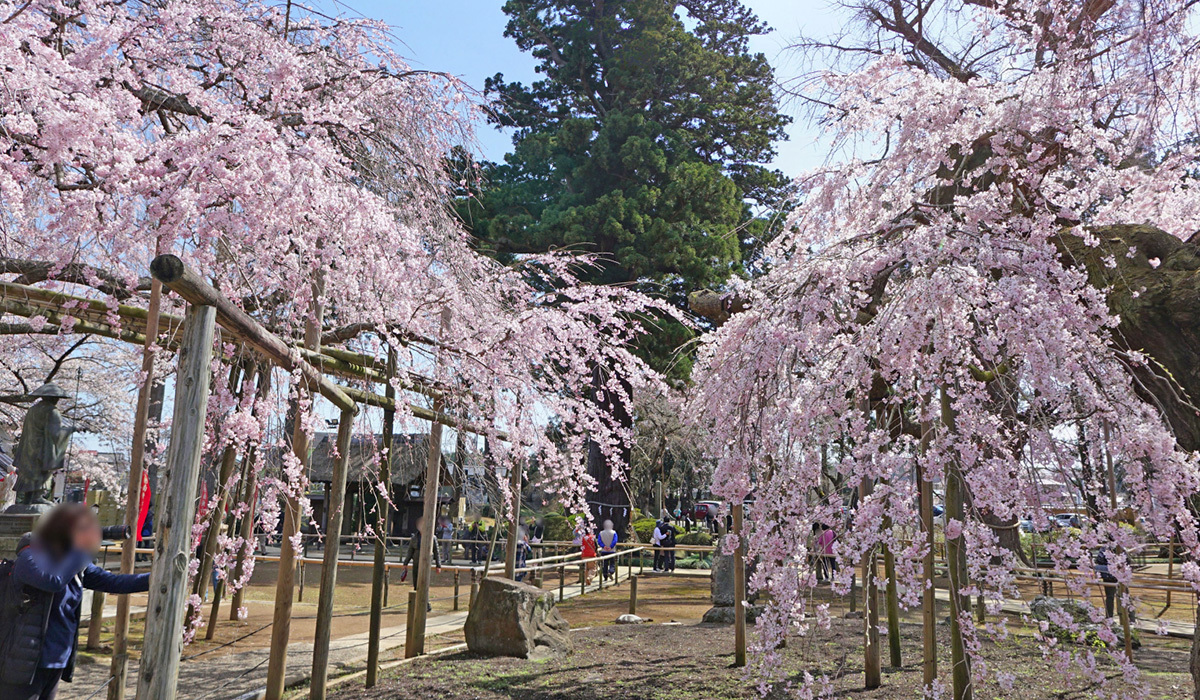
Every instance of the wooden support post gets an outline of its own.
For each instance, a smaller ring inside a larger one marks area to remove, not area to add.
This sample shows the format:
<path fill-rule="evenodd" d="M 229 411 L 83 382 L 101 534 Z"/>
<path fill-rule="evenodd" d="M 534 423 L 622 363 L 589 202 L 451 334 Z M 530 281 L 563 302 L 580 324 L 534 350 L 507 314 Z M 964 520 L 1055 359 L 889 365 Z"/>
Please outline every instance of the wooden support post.
<path fill-rule="evenodd" d="M 417 589 L 416 609 L 411 612 L 412 624 L 409 630 L 412 649 L 406 649 L 406 657 L 424 654 L 425 634 L 429 601 L 429 590 L 433 573 L 432 562 L 434 548 L 437 544 L 438 493 L 440 484 L 442 424 L 436 421 L 431 421 L 428 443 L 426 470 L 424 484 L 423 524 L 418 566 L 414 575 Z M 450 324 L 450 308 L 442 308 L 441 327 L 444 332 Z M 434 414 L 441 414 L 444 402 L 439 398 L 434 401 L 433 410 Z"/>
<path fill-rule="evenodd" d="M 395 413 L 394 406 L 384 408 L 382 429 L 383 433 L 381 462 L 379 470 L 379 479 L 388 493 L 376 493 L 376 533 L 372 574 L 372 584 L 365 688 L 374 687 L 377 683 L 383 608 L 386 604 L 387 571 L 386 562 L 388 525 L 390 511 L 391 465 Z M 389 346 L 388 353 L 387 376 L 389 380 L 385 388 L 385 397 L 395 400 L 395 390 L 390 380 L 396 373 L 397 355 L 396 350 Z"/>
<path fill-rule="evenodd" d="M 339 419 L 337 438 L 337 457 L 334 462 L 332 479 L 327 504 L 327 523 L 315 628 L 309 700 L 324 700 L 326 691 L 333 610 L 333 602 L 336 584 L 342 525 L 344 517 L 348 459 L 353 428 L 354 411 L 343 410 Z"/>
<path fill-rule="evenodd" d="M 919 505 L 922 528 L 925 537 L 926 549 L 923 559 L 923 581 L 925 585 L 922 591 L 923 648 L 923 687 L 929 689 L 937 678 L 936 617 L 936 590 L 934 584 L 934 555 L 933 504 L 932 485 L 923 471 L 918 474 Z M 922 424 L 922 447 L 927 445 L 931 431 L 929 426 Z"/>
<path fill-rule="evenodd" d="M 630 585 L 629 589 L 630 593 L 629 604 L 629 614 L 633 615 L 637 615 L 637 602 L 638 580 L 638 576 L 635 575 L 630 578 Z"/>
<path fill-rule="evenodd" d="M 744 667 L 746 663 L 747 638 L 746 633 L 746 614 L 745 603 L 746 599 L 745 544 L 742 539 L 743 527 L 743 505 L 740 501 L 732 507 L 733 521 L 733 530 L 739 541 L 739 545 L 734 556 L 734 596 L 735 618 L 735 667 Z"/>
<path fill-rule="evenodd" d="M 208 623 L 206 627 L 205 640 L 213 640 L 219 618 L 220 604 L 225 592 L 227 582 L 226 578 L 220 578 L 214 587 L 213 600 L 210 607 L 210 613 Z M 229 531 L 232 531 L 234 524 L 234 513 L 232 507 L 226 519 L 226 526 Z M 244 468 L 241 480 L 245 479 Z M 243 467 L 247 466 L 243 463 Z M 242 460 L 245 462 L 249 460 Z"/>
<path fill-rule="evenodd" d="M 961 626 L 961 615 L 969 609 L 969 601 L 964 602 L 961 592 L 966 582 L 966 554 L 962 536 L 946 539 L 946 552 L 950 583 L 950 591 L 952 686 L 952 700 L 972 700 L 973 694 L 970 658 L 966 652 Z M 946 521 L 956 520 L 961 523 L 965 522 L 965 510 L 963 490 L 965 486 L 957 458 L 952 455 L 946 467 L 945 497 L 946 501 Z M 949 394 L 943 388 L 940 393 L 942 423 L 947 433 L 952 434 L 956 431 L 956 417 Z"/>
<path fill-rule="evenodd" d="M 414 655 L 424 654 L 425 631 L 429 604 L 429 590 L 433 573 L 432 564 L 433 548 L 437 546 L 436 527 L 438 511 L 438 493 L 440 481 L 442 424 L 434 422 L 430 428 L 424 489 L 424 510 L 422 518 L 423 525 L 418 565 L 415 573 L 417 588 L 416 608 L 412 614 L 413 623 L 412 632 Z M 439 412 L 443 409 L 440 401 L 435 401 L 435 411 Z"/>
<path fill-rule="evenodd" d="M 565 573 L 566 569 L 565 565 L 559 566 L 559 595 L 558 597 L 560 603 L 565 599 Z"/>
<path fill-rule="evenodd" d="M 888 627 L 888 636 L 891 667 L 897 669 L 902 667 L 901 641 L 899 616 L 898 585 L 895 568 L 895 558 L 891 546 L 886 546 L 885 553 L 886 599 L 886 608 Z"/>
<path fill-rule="evenodd" d="M 1173 534 L 1168 543 L 1167 553 L 1168 563 L 1167 575 L 1168 585 L 1174 574 L 1174 553 L 1175 537 Z M 1170 608 L 1172 604 L 1172 592 L 1168 589 L 1166 596 L 1165 606 L 1163 612 Z M 1159 612 L 1159 617 L 1163 614 Z"/>
<path fill-rule="evenodd" d="M 289 493 L 284 500 L 281 516 L 283 523 L 274 605 L 273 620 L 266 686 L 265 700 L 282 700 L 285 682 L 288 644 L 290 637 L 293 593 L 296 588 L 297 565 L 293 539 L 300 530 L 301 505 L 298 494 Z M 310 350 L 319 350 L 323 311 L 320 301 L 320 282 L 313 285 L 313 298 L 309 317 L 306 322 L 304 345 Z M 293 420 L 292 449 L 306 475 L 310 462 L 308 434 L 304 430 L 304 417 L 294 401 Z M 299 567 L 299 600 L 303 602 L 304 574 L 302 560 Z"/>
<path fill-rule="evenodd" d="M 460 572 L 456 569 L 453 573 L 453 610 L 457 612 L 460 608 L 459 598 L 460 596 Z"/>
<path fill-rule="evenodd" d="M 879 598 L 877 584 L 877 573 L 876 550 L 873 546 L 864 556 L 862 562 L 862 573 L 864 600 L 863 628 L 864 632 L 864 678 L 865 688 L 869 690 L 877 688 L 881 685 L 881 662 L 879 630 Z M 859 489 L 859 506 L 873 493 L 874 485 L 870 479 L 862 479 Z"/>
<path fill-rule="evenodd" d="M 507 540 L 505 556 L 505 577 L 511 580 L 515 577 L 517 543 L 518 539 L 520 514 L 522 470 L 518 463 L 514 462 L 510 467 L 510 487 L 512 503 L 512 515 Z"/>
<path fill-rule="evenodd" d="M 103 621 L 103 612 L 105 601 L 105 594 L 100 591 L 93 591 L 90 609 L 90 617 L 87 632 L 85 648 L 88 650 L 97 650 L 101 648 L 100 639 Z"/>
<path fill-rule="evenodd" d="M 164 473 L 159 476 L 160 498 L 157 511 L 156 558 L 152 569 L 145 626 L 146 632 L 139 673 L 137 700 L 175 700 L 182 649 L 184 616 L 188 594 L 189 560 L 192 552 L 191 529 L 196 507 L 196 496 L 210 387 L 210 372 L 216 316 L 214 307 L 190 305 L 187 311 L 179 353 L 171 436 Z"/>
<path fill-rule="evenodd" d="M 143 379 L 139 391 L 135 410 L 129 481 L 127 487 L 125 522 L 132 535 L 123 542 L 120 569 L 122 574 L 133 573 L 136 555 L 136 543 L 142 533 L 136 532 L 140 513 L 142 485 L 145 478 L 145 453 L 150 399 L 155 379 L 154 364 L 159 318 L 162 283 L 152 279 L 141 368 Z M 127 594 L 117 596 L 117 606 L 114 628 L 113 656 L 110 667 L 111 680 L 108 689 L 108 700 L 124 700 L 127 673 L 130 600 Z"/>
<path fill-rule="evenodd" d="M 408 597 L 407 612 L 406 638 L 404 654 L 404 658 L 412 658 L 419 655 L 416 646 L 416 642 L 411 630 L 414 630 L 418 595 L 416 589 L 409 591 Z"/>
<path fill-rule="evenodd" d="M 475 570 L 471 570 L 470 589 L 468 605 L 468 610 L 473 609 L 478 593 L 479 585 L 477 574 Z"/>

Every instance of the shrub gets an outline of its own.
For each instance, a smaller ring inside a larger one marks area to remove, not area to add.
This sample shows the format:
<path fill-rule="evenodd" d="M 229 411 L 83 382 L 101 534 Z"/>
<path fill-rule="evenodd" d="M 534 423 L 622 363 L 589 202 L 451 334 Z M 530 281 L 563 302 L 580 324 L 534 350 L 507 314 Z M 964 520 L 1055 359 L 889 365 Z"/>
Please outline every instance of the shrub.
<path fill-rule="evenodd" d="M 681 545 L 704 546 L 710 546 L 713 542 L 713 536 L 707 531 L 694 531 L 680 535 L 677 539 L 677 543 Z"/>
<path fill-rule="evenodd" d="M 640 543 L 649 543 L 657 521 L 652 518 L 642 518 L 633 521 L 632 525 Z"/>
<path fill-rule="evenodd" d="M 544 516 L 545 532 L 544 539 L 548 541 L 572 541 L 576 518 L 581 516 L 575 515 L 564 515 L 557 513 L 549 513 Z"/>

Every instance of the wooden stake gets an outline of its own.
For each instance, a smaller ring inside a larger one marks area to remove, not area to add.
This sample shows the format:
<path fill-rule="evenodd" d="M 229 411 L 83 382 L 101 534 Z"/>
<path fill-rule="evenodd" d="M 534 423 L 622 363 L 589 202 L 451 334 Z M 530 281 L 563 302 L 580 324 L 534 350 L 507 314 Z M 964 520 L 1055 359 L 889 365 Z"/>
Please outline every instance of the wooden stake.
<path fill-rule="evenodd" d="M 133 574 L 136 553 L 136 544 L 141 533 L 136 531 L 140 513 L 142 484 L 145 472 L 144 465 L 149 407 L 154 380 L 154 363 L 161 297 L 162 283 L 152 279 L 141 370 L 144 378 L 140 387 L 135 410 L 129 481 L 127 488 L 125 524 L 133 535 L 123 542 L 120 569 L 122 574 Z M 114 623 L 113 655 L 110 667 L 111 680 L 108 689 L 108 700 L 123 700 L 125 695 L 128 654 L 128 633 L 130 604 L 129 595 L 117 595 L 117 608 Z"/>
<path fill-rule="evenodd" d="M 745 603 L 746 599 L 745 562 L 745 556 L 746 548 L 741 538 L 743 531 L 743 504 L 738 501 L 732 508 L 734 534 L 739 538 L 739 545 L 735 553 L 734 566 L 734 596 L 735 618 L 735 667 L 744 667 L 746 663 L 746 616 Z"/>
<path fill-rule="evenodd" d="M 382 457 L 379 472 L 379 478 L 387 493 L 376 494 L 376 512 L 377 528 L 374 551 L 366 678 L 365 687 L 370 688 L 377 684 L 383 608 L 387 576 L 386 560 L 388 525 L 390 510 L 390 472 L 395 416 L 394 405 L 384 409 L 382 431 Z M 394 401 L 395 390 L 390 381 L 396 372 L 397 356 L 395 349 L 389 346 L 388 353 L 386 397 Z"/>
<path fill-rule="evenodd" d="M 630 584 L 629 610 L 629 614 L 633 615 L 637 615 L 637 602 L 638 580 L 638 576 L 633 574 L 629 580 Z"/>
<path fill-rule="evenodd" d="M 187 311 L 179 355 L 171 436 L 165 468 L 165 499 L 160 498 L 156 539 L 157 556 L 152 570 L 145 626 L 146 632 L 140 667 L 137 700 L 175 700 L 182 649 L 184 615 L 188 593 L 188 564 L 192 551 L 191 528 L 195 514 L 197 489 L 210 385 L 210 373 L 216 314 L 213 307 L 190 305 Z"/>
<path fill-rule="evenodd" d="M 347 476 L 347 467 L 354 417 L 353 411 L 343 410 L 340 416 L 337 437 L 337 457 L 334 462 L 327 509 L 328 514 L 313 649 L 310 700 L 321 700 L 325 699 L 328 674 L 328 663 L 335 590 L 340 549 L 340 538 L 344 513 Z"/>

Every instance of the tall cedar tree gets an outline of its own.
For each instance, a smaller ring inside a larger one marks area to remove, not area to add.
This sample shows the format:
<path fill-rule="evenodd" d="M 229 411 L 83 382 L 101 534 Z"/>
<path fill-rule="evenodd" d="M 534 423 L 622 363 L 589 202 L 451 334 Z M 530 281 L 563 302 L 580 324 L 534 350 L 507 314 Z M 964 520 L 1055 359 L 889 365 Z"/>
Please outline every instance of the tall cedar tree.
<path fill-rule="evenodd" d="M 780 113 L 773 89 L 774 74 L 765 56 L 748 52 L 748 38 L 766 32 L 767 26 L 737 0 L 625 0 L 621 2 L 552 0 L 510 0 L 503 9 L 510 18 L 505 33 L 537 59 L 544 78 L 530 85 L 505 81 L 501 73 L 487 81 L 486 90 L 496 100 L 495 124 L 516 127 L 513 152 L 500 163 L 482 163 L 483 192 L 464 203 L 461 213 L 482 247 L 503 260 L 517 254 L 567 248 L 601 254 L 601 266 L 589 275 L 591 282 L 635 285 L 685 308 L 687 293 L 696 288 L 720 285 L 770 233 L 785 198 L 783 175 L 765 168 L 789 119 Z M 691 335 L 681 324 L 660 321 L 639 350 L 654 366 L 680 379 L 690 374 L 690 359 L 675 352 Z"/>

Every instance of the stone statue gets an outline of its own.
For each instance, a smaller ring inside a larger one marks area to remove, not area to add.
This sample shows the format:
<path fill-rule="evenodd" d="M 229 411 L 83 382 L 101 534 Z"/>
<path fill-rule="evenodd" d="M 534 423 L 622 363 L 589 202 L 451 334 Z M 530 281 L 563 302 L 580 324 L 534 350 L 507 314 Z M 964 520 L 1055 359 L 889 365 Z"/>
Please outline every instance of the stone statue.
<path fill-rule="evenodd" d="M 24 418 L 21 435 L 14 456 L 14 466 L 17 473 L 17 504 L 9 510 L 34 511 L 45 509 L 52 505 L 51 494 L 53 473 L 64 467 L 66 453 L 71 434 L 75 431 L 74 425 L 62 416 L 57 407 L 58 401 L 69 395 L 55 383 L 47 383 L 29 394 L 41 399 L 28 410 Z"/>

